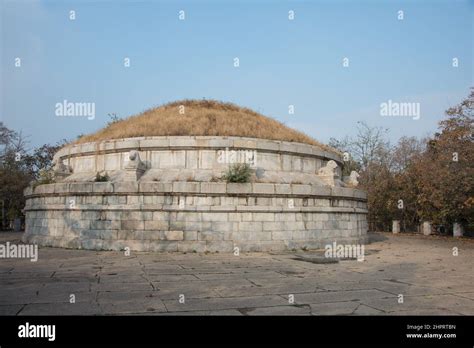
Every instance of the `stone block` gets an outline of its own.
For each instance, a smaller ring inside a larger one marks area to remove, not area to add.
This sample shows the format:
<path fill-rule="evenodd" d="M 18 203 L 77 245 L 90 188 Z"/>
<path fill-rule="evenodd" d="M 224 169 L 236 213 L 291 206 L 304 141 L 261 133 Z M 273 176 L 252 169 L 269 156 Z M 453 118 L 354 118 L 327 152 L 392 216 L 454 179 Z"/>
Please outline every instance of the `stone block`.
<path fill-rule="evenodd" d="M 393 220 L 392 223 L 392 233 L 395 234 L 400 233 L 400 221 L 398 220 Z"/>
<path fill-rule="evenodd" d="M 80 152 L 84 153 L 85 152 L 95 152 L 96 148 L 96 144 L 94 143 L 84 143 L 79 145 L 80 147 Z"/>
<path fill-rule="evenodd" d="M 308 221 L 305 223 L 306 229 L 311 230 L 319 230 L 323 229 L 323 221 Z"/>
<path fill-rule="evenodd" d="M 211 222 L 211 230 L 217 232 L 231 232 L 238 229 L 237 228 L 238 224 L 237 223 L 227 222 Z"/>
<path fill-rule="evenodd" d="M 272 202 L 270 197 L 257 197 L 256 201 L 256 205 L 259 206 L 270 206 Z"/>
<path fill-rule="evenodd" d="M 311 174 L 315 173 L 316 167 L 314 158 L 303 158 L 302 167 L 302 171 L 305 173 L 311 173 Z"/>
<path fill-rule="evenodd" d="M 194 252 L 198 253 L 202 253 L 206 251 L 206 241 L 198 241 L 195 240 L 191 241 L 182 241 L 178 242 L 178 252 L 194 253 Z"/>
<path fill-rule="evenodd" d="M 224 183 L 216 183 L 208 182 L 210 183 L 203 182 L 199 185 L 201 185 L 201 193 L 225 193 L 226 191 L 226 184 Z"/>
<path fill-rule="evenodd" d="M 247 194 L 252 192 L 252 184 L 248 183 L 228 183 L 227 186 L 227 193 L 236 194 Z"/>
<path fill-rule="evenodd" d="M 262 194 L 274 194 L 275 192 L 275 185 L 273 184 L 259 183 L 256 183 L 252 184 L 253 189 L 253 193 Z"/>
<path fill-rule="evenodd" d="M 183 231 L 165 231 L 164 233 L 166 241 L 167 240 L 176 240 L 176 241 L 185 239 L 184 238 L 184 234 Z"/>
<path fill-rule="evenodd" d="M 185 221 L 184 224 L 181 220 L 180 223 L 180 228 L 184 229 L 185 230 L 201 230 L 208 227 L 212 223 L 208 222 L 205 222 L 205 223 L 198 221 Z"/>
<path fill-rule="evenodd" d="M 454 223 L 453 226 L 453 237 L 462 237 L 464 234 L 464 227 L 459 223 Z"/>
<path fill-rule="evenodd" d="M 176 219 L 177 221 L 194 222 L 201 221 L 202 219 L 202 217 L 201 213 L 195 212 L 177 212 L 176 215 Z"/>
<path fill-rule="evenodd" d="M 177 252 L 178 248 L 179 242 L 175 241 L 170 241 L 162 240 L 164 241 L 159 241 L 152 243 L 148 243 L 148 248 L 144 251 L 157 252 Z"/>
<path fill-rule="evenodd" d="M 69 190 L 69 183 L 56 183 L 54 187 L 54 193 L 67 193 Z"/>
<path fill-rule="evenodd" d="M 301 157 L 296 156 L 292 156 L 292 171 L 297 172 L 302 172 L 302 161 Z"/>
<path fill-rule="evenodd" d="M 257 222 L 253 221 L 251 222 L 239 222 L 238 225 L 238 230 L 241 231 L 250 231 L 254 232 L 263 231 L 263 226 L 262 222 Z"/>
<path fill-rule="evenodd" d="M 214 169 L 217 162 L 216 159 L 216 151 L 212 150 L 200 150 L 199 153 L 199 168 L 202 169 Z"/>
<path fill-rule="evenodd" d="M 237 138 L 233 140 L 233 145 L 235 148 L 254 149 L 257 147 L 257 143 L 256 140 L 244 139 L 242 138 L 240 139 Z"/>
<path fill-rule="evenodd" d="M 169 151 L 161 151 L 159 158 L 159 169 L 176 169 L 180 168 L 184 169 L 186 164 L 186 151 L 182 150 L 173 150 Z"/>
<path fill-rule="evenodd" d="M 200 183 L 194 182 L 174 182 L 173 185 L 173 192 L 184 192 L 199 193 L 200 191 Z"/>
<path fill-rule="evenodd" d="M 86 231 L 81 231 L 80 237 L 82 240 L 87 239 L 95 239 L 112 240 L 116 240 L 118 235 L 116 230 L 84 230 Z"/>
<path fill-rule="evenodd" d="M 140 221 L 144 220 L 144 212 L 140 211 L 123 211 L 121 217 L 122 220 L 133 220 Z"/>
<path fill-rule="evenodd" d="M 263 224 L 263 231 L 278 231 L 283 229 L 284 227 L 284 223 L 280 221 L 278 222 L 267 222 Z"/>
<path fill-rule="evenodd" d="M 292 238 L 292 233 L 294 233 L 290 230 L 291 231 L 272 231 L 271 234 L 272 240 L 291 240 Z"/>
<path fill-rule="evenodd" d="M 292 190 L 292 194 L 299 195 L 310 195 L 311 193 L 311 185 L 299 184 L 292 184 L 291 186 Z"/>
<path fill-rule="evenodd" d="M 220 149 L 231 148 L 234 146 L 235 146 L 232 138 L 225 137 L 221 138 L 220 138 L 211 137 L 207 139 L 209 148 L 210 147 L 212 147 Z"/>
<path fill-rule="evenodd" d="M 156 211 L 152 212 L 152 219 L 155 220 L 163 221 L 167 221 L 171 220 L 170 217 L 170 212 L 160 211 Z"/>
<path fill-rule="evenodd" d="M 258 165 L 258 167 L 262 168 L 267 171 L 277 171 L 281 170 L 281 168 L 280 155 L 275 153 L 270 153 L 258 152 L 257 154 L 257 158 L 256 165 Z"/>
<path fill-rule="evenodd" d="M 151 220 L 149 221 L 144 221 L 144 229 L 147 230 L 168 230 L 169 228 L 169 222 L 167 221 Z"/>
<path fill-rule="evenodd" d="M 121 223 L 121 228 L 125 230 L 143 230 L 144 228 L 144 221 L 130 220 L 122 220 Z"/>
<path fill-rule="evenodd" d="M 198 151 L 194 150 L 187 150 L 186 153 L 186 168 L 191 169 L 197 169 L 198 167 Z"/>
<path fill-rule="evenodd" d="M 140 145 L 140 140 L 138 139 L 121 139 L 115 141 L 115 148 L 118 149 L 128 150 L 133 149 L 138 149 Z"/>
<path fill-rule="evenodd" d="M 331 188 L 326 186 L 311 185 L 311 189 L 310 191 L 312 195 L 324 196 L 326 197 L 331 195 Z"/>
<path fill-rule="evenodd" d="M 108 182 L 95 182 L 92 187 L 92 192 L 100 193 L 113 192 L 114 190 L 112 183 Z"/>
<path fill-rule="evenodd" d="M 172 192 L 172 183 L 151 182 L 141 182 L 139 185 L 139 192 L 145 192 L 143 193 L 154 192 Z"/>
<path fill-rule="evenodd" d="M 293 213 L 290 212 L 286 213 L 287 212 L 280 214 L 275 214 L 275 221 L 291 221 L 296 221 L 296 215 Z"/>
<path fill-rule="evenodd" d="M 183 231 L 183 239 L 186 241 L 196 241 L 198 238 L 198 232 L 196 231 Z"/>
<path fill-rule="evenodd" d="M 289 184 L 275 184 L 275 193 L 278 194 L 290 194 L 292 193 L 291 189 L 291 185 Z"/>
<path fill-rule="evenodd" d="M 233 222 L 238 222 L 242 221 L 242 218 L 241 213 L 228 213 L 228 221 Z"/>
<path fill-rule="evenodd" d="M 262 140 L 258 139 L 260 140 L 256 140 L 256 148 L 260 150 L 269 150 L 279 152 L 280 150 L 280 142 L 278 141 L 266 140 Z"/>
<path fill-rule="evenodd" d="M 292 170 L 292 155 L 282 154 L 280 155 L 281 161 L 281 170 L 287 172 L 291 172 Z"/>
<path fill-rule="evenodd" d="M 212 253 L 214 252 L 218 252 L 229 253 L 233 251 L 234 245 L 232 241 L 207 241 L 207 245 L 206 250 Z"/>
<path fill-rule="evenodd" d="M 80 183 L 74 182 L 69 184 L 69 190 L 70 192 L 79 193 L 89 193 L 93 192 L 92 183 Z M 40 187 L 44 185 L 39 186 Z"/>
<path fill-rule="evenodd" d="M 275 221 L 275 214 L 273 213 L 253 213 L 253 219 L 254 221 L 271 222 Z"/>
<path fill-rule="evenodd" d="M 432 230 L 431 225 L 432 224 L 428 221 L 424 221 L 426 222 L 423 222 L 422 227 L 422 233 L 425 235 L 431 235 Z"/>
<path fill-rule="evenodd" d="M 143 149 L 152 148 L 169 147 L 169 139 L 165 137 L 156 137 L 153 139 L 143 139 L 139 141 L 140 148 Z"/>
<path fill-rule="evenodd" d="M 113 183 L 114 191 L 116 193 L 137 193 L 138 191 L 138 183 L 129 181 L 130 182 L 117 182 Z"/>
<path fill-rule="evenodd" d="M 271 240 L 272 238 L 272 232 L 254 231 L 245 231 L 239 230 L 238 232 L 234 232 L 233 235 L 233 239 L 237 241 L 258 241 Z"/>
<path fill-rule="evenodd" d="M 121 224 L 120 220 L 92 220 L 90 223 L 90 228 L 93 230 L 114 230 L 119 229 L 121 228 Z"/>
<path fill-rule="evenodd" d="M 216 231 L 212 230 L 214 231 L 202 231 L 198 233 L 198 240 L 210 241 L 214 241 L 223 240 L 224 238 L 224 233 L 222 232 Z"/>
<path fill-rule="evenodd" d="M 202 213 L 202 221 L 210 221 L 208 222 L 217 221 L 228 221 L 228 218 L 227 213 L 220 213 L 217 212 L 213 213 Z"/>
<path fill-rule="evenodd" d="M 174 219 L 169 221 L 169 229 L 172 230 L 185 230 L 186 228 L 186 222 L 182 221 L 178 221 Z"/>
<path fill-rule="evenodd" d="M 169 142 L 170 146 L 173 147 L 192 147 L 196 146 L 196 140 L 194 137 L 186 136 L 172 136 L 174 137 L 170 137 Z"/>
<path fill-rule="evenodd" d="M 297 146 L 292 143 L 288 142 L 281 142 L 280 145 L 280 151 L 283 152 L 289 152 L 291 153 L 296 152 L 297 148 L 295 147 Z"/>

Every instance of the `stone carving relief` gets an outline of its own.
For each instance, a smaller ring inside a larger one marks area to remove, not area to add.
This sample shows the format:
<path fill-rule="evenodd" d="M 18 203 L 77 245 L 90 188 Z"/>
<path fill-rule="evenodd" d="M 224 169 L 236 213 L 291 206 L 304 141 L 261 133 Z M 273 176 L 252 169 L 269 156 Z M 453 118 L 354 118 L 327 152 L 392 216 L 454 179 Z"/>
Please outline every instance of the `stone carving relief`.
<path fill-rule="evenodd" d="M 126 179 L 133 180 L 139 180 L 146 170 L 146 166 L 144 162 L 141 161 L 139 152 L 136 150 L 131 150 L 129 153 L 128 157 L 129 161 L 127 163 L 125 167 L 126 175 Z"/>
<path fill-rule="evenodd" d="M 326 166 L 323 167 L 319 169 L 318 174 L 318 175 L 322 181 L 326 184 L 330 186 L 336 186 L 337 183 L 339 179 L 339 175 L 337 173 L 338 164 L 333 160 L 331 160 L 327 162 Z"/>
<path fill-rule="evenodd" d="M 53 169 L 54 179 L 58 181 L 59 181 L 72 174 L 72 167 L 63 163 L 61 159 L 58 159 L 53 162 Z"/>
<path fill-rule="evenodd" d="M 343 178 L 343 179 L 345 186 L 352 187 L 357 187 L 359 183 L 358 178 L 361 176 L 355 171 L 351 171 L 351 173 L 350 175 Z"/>

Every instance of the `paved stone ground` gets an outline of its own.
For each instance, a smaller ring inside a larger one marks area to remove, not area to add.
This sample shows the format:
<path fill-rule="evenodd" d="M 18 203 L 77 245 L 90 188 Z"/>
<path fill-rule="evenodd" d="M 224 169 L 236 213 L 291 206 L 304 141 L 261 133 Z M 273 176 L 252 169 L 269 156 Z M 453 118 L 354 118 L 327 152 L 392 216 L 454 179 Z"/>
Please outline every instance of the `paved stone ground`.
<path fill-rule="evenodd" d="M 235 256 L 231 254 L 168 254 L 133 252 L 128 258 L 120 252 L 72 250 L 45 248 L 39 249 L 39 259 L 36 263 L 25 259 L 0 259 L 0 315 L 75 315 L 106 314 L 211 315 L 414 315 L 474 315 L 474 244 L 473 240 L 422 236 L 381 234 L 371 234 L 371 244 L 367 245 L 365 262 L 349 260 L 331 264 L 319 264 L 297 259 L 296 254 L 304 254 L 310 258 L 315 252 L 275 254 L 252 253 Z M 21 233 L 0 233 L 0 244 L 8 241 L 18 243 Z M 76 303 L 69 303 L 70 293 L 75 295 Z M 453 257 L 453 247 L 458 247 L 459 255 Z M 180 294 L 184 294 L 185 303 L 179 303 Z M 398 303 L 398 294 L 403 294 L 403 303 Z M 289 303 L 290 294 L 294 296 L 294 304 Z"/>

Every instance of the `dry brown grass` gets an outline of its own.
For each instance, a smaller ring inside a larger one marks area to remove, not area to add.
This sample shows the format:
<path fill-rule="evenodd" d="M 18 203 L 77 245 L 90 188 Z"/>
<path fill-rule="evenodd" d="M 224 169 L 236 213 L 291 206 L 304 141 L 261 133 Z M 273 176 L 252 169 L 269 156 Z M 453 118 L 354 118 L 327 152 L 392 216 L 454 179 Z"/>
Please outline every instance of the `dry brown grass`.
<path fill-rule="evenodd" d="M 294 130 L 271 118 L 262 115 L 250 109 L 238 106 L 234 104 L 221 102 L 213 100 L 181 100 L 147 110 L 142 113 L 114 123 L 92 134 L 81 137 L 75 143 L 81 143 L 112 139 L 147 136 L 235 136 L 276 140 L 305 143 L 319 146 L 328 150 L 334 151 L 334 149 L 320 143 L 302 132 Z M 179 108 L 183 104 L 185 108 L 185 114 L 179 114 Z"/>

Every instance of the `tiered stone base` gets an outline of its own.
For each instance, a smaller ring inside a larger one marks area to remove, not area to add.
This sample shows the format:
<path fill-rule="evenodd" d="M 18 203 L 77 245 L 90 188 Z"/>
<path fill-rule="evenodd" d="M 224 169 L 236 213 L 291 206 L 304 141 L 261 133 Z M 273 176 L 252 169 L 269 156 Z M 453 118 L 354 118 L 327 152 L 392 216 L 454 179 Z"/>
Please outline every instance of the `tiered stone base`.
<path fill-rule="evenodd" d="M 103 250 L 123 250 L 127 248 L 138 251 L 231 252 L 237 247 L 241 251 L 275 251 L 322 248 L 329 243 L 353 244 L 366 243 L 367 219 L 366 193 L 357 189 L 295 184 L 238 184 L 186 182 L 163 183 L 153 182 L 125 182 L 119 183 L 99 182 L 94 183 L 63 183 L 44 185 L 26 190 L 26 230 L 23 241 L 46 246 Z"/>

